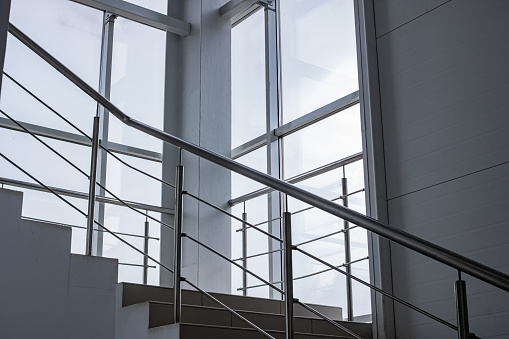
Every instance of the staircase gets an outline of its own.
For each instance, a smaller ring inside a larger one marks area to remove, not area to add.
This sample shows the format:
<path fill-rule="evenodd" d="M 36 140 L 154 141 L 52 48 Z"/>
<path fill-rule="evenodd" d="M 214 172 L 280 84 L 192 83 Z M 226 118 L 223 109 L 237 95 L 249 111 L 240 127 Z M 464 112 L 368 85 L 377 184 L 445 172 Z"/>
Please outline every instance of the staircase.
<path fill-rule="evenodd" d="M 182 290 L 182 321 L 179 325 L 173 324 L 173 289 L 169 288 L 128 283 L 122 283 L 117 285 L 117 312 L 116 339 L 197 338 L 214 339 L 219 338 L 263 338 L 264 336 L 225 309 L 221 308 L 212 300 L 198 292 L 189 290 Z M 213 293 L 213 296 L 234 309 L 250 321 L 259 326 L 276 338 L 285 338 L 285 328 L 284 305 L 282 301 L 275 300 Z M 353 338 L 344 332 L 296 305 L 295 314 L 296 338 Z M 371 323 L 341 322 L 341 324 L 364 338 L 372 338 Z M 313 305 L 315 309 L 334 319 L 341 319 L 341 308 Z"/>
<path fill-rule="evenodd" d="M 0 319 L 1 337 L 6 338 L 96 339 L 193 338 L 264 338 L 261 334 L 247 324 L 200 293 L 188 290 L 182 290 L 182 323 L 173 325 L 173 290 L 169 288 L 128 283 L 117 284 L 117 259 L 71 254 L 71 228 L 21 219 L 23 193 L 0 188 L 0 270 L 2 274 L 0 281 L 0 302 L 3 306 Z M 222 294 L 213 294 L 213 296 L 231 307 L 276 338 L 285 338 L 284 305 L 282 301 Z M 352 338 L 346 333 L 309 313 L 296 304 L 296 338 Z M 364 338 L 372 338 L 370 323 L 340 322 L 341 324 Z M 341 308 L 314 305 L 317 310 L 334 319 L 342 319 Z"/>

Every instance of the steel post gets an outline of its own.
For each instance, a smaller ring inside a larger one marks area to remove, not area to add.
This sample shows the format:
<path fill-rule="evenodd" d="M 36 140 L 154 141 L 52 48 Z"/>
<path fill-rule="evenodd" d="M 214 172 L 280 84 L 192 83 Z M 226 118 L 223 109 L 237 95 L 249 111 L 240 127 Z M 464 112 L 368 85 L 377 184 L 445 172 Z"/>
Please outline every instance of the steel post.
<path fill-rule="evenodd" d="M 242 259 L 243 267 L 247 269 L 247 226 L 244 222 L 242 225 L 242 255 L 243 261 Z M 243 295 L 247 297 L 247 273 L 244 269 L 243 272 Z M 244 212 L 242 215 L 242 219 L 247 222 L 247 213 Z"/>
<path fill-rule="evenodd" d="M 176 203 L 174 221 L 175 219 L 174 230 L 175 233 L 174 273 L 174 323 L 180 323 L 181 319 L 181 275 L 182 253 L 182 234 L 183 212 L 183 191 L 184 169 L 182 165 L 178 165 L 176 172 L 176 197 L 175 199 Z"/>
<path fill-rule="evenodd" d="M 286 334 L 286 339 L 294 339 L 295 335 L 294 324 L 294 309 L 293 286 L 293 275 L 292 252 L 293 248 L 292 244 L 291 227 L 291 212 L 283 212 L 283 238 L 284 260 L 284 282 L 285 302 Z"/>
<path fill-rule="evenodd" d="M 349 264 L 351 261 L 351 251 L 350 240 L 349 221 L 344 220 L 343 224 L 344 230 L 344 241 L 345 263 L 349 263 L 345 266 L 347 274 L 351 274 L 351 264 Z M 347 317 L 348 321 L 353 321 L 353 309 L 352 286 L 352 280 L 348 277 L 346 277 L 347 307 Z M 348 207 L 348 193 L 347 178 L 343 177 L 341 181 L 342 185 L 343 206 Z"/>
<path fill-rule="evenodd" d="M 92 144 L 91 161 L 91 167 L 89 181 L 89 198 L 88 205 L 87 226 L 86 255 L 92 255 L 92 248 L 94 228 L 96 193 L 97 162 L 98 147 L 99 141 L 99 117 L 94 117 L 93 136 Z"/>
<path fill-rule="evenodd" d="M 465 281 L 460 279 L 460 280 L 455 281 L 456 310 L 457 316 L 458 339 L 469 339 L 470 337 L 468 316 L 467 299 L 466 289 L 466 285 Z"/>
<path fill-rule="evenodd" d="M 149 246 L 149 222 L 147 221 L 145 222 L 144 237 L 144 254 L 148 256 Z M 143 284 L 147 284 L 148 280 L 148 257 L 144 255 L 143 260 Z M 147 213 L 148 215 L 148 210 Z"/>

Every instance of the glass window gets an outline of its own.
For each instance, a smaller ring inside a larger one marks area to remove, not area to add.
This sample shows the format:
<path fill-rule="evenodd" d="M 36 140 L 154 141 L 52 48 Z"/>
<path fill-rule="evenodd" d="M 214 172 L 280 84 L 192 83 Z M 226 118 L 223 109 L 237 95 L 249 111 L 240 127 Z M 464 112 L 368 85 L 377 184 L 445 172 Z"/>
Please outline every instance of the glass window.
<path fill-rule="evenodd" d="M 282 90 L 282 111 L 283 123 L 291 121 L 301 116 L 355 91 L 358 89 L 356 51 L 356 40 L 353 1 L 349 0 L 280 0 Z"/>
<path fill-rule="evenodd" d="M 112 78 L 111 99 L 113 103 L 131 117 L 151 126 L 162 129 L 163 125 L 165 56 L 165 48 L 166 36 L 165 32 L 122 18 L 117 18 L 115 24 L 112 69 Z M 160 152 L 162 151 L 162 142 L 157 139 L 125 125 L 114 117 L 110 117 L 109 140 L 115 142 Z"/>
<path fill-rule="evenodd" d="M 289 135 L 283 139 L 284 153 L 284 178 L 290 178 L 299 174 L 324 165 L 362 151 L 362 145 L 359 106 L 355 105 L 330 117 Z"/>
<path fill-rule="evenodd" d="M 143 7 L 163 14 L 167 14 L 167 6 L 168 0 L 124 0 L 124 1 Z"/>
<path fill-rule="evenodd" d="M 259 10 L 236 26 L 232 30 L 231 54 L 232 60 L 232 149 L 266 132 L 265 67 L 264 12 Z"/>

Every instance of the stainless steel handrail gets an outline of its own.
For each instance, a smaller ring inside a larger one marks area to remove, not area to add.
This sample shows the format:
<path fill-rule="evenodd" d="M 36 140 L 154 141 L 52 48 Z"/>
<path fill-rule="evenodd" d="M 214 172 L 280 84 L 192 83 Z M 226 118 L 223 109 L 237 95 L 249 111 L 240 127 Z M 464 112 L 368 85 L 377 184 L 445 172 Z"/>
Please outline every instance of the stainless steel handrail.
<path fill-rule="evenodd" d="M 482 264 L 444 248 L 349 209 L 302 189 L 236 162 L 222 155 L 210 151 L 131 118 L 104 97 L 13 25 L 9 23 L 9 32 L 58 71 L 100 104 L 121 121 L 125 124 L 221 166 L 318 208 L 338 217 L 360 226 L 370 231 L 424 255 L 450 266 L 509 292 L 509 275 Z"/>

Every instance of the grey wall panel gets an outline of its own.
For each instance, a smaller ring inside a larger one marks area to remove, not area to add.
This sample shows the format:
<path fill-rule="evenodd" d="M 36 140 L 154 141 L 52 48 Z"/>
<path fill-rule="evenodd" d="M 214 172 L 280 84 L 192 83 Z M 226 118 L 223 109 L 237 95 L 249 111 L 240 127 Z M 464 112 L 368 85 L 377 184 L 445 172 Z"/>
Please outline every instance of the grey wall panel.
<path fill-rule="evenodd" d="M 381 36 L 427 12 L 427 0 L 376 0 L 374 1 L 375 9 L 376 25 L 377 37 Z"/>
<path fill-rule="evenodd" d="M 509 161 L 509 116 L 506 112 L 509 105 L 509 65 L 506 60 L 509 55 L 509 22 L 506 17 L 509 12 L 509 1 L 451 1 L 386 35 L 378 40 L 381 96 L 386 156 L 387 187 L 389 199 L 492 166 Z"/>
<path fill-rule="evenodd" d="M 509 222 L 509 191 L 505 188 L 509 187 L 509 163 L 394 199 L 389 201 L 389 214 L 392 225 L 507 273 L 509 273 L 507 258 L 509 254 L 509 230 L 506 226 Z M 396 295 L 454 323 L 455 318 L 453 281 L 457 279 L 456 271 L 394 244 L 392 248 L 393 289 Z M 509 314 L 509 295 L 486 284 L 467 277 L 467 289 L 469 293 L 469 310 L 472 320 L 471 330 L 483 338 L 494 336 L 509 336 L 509 326 L 507 322 L 498 322 L 495 326 L 491 321 L 484 321 L 490 317 Z M 448 338 L 446 330 L 435 326 L 433 321 L 414 314 L 398 306 L 396 310 L 396 324 L 398 337 L 424 338 L 425 328 L 432 328 Z"/>

